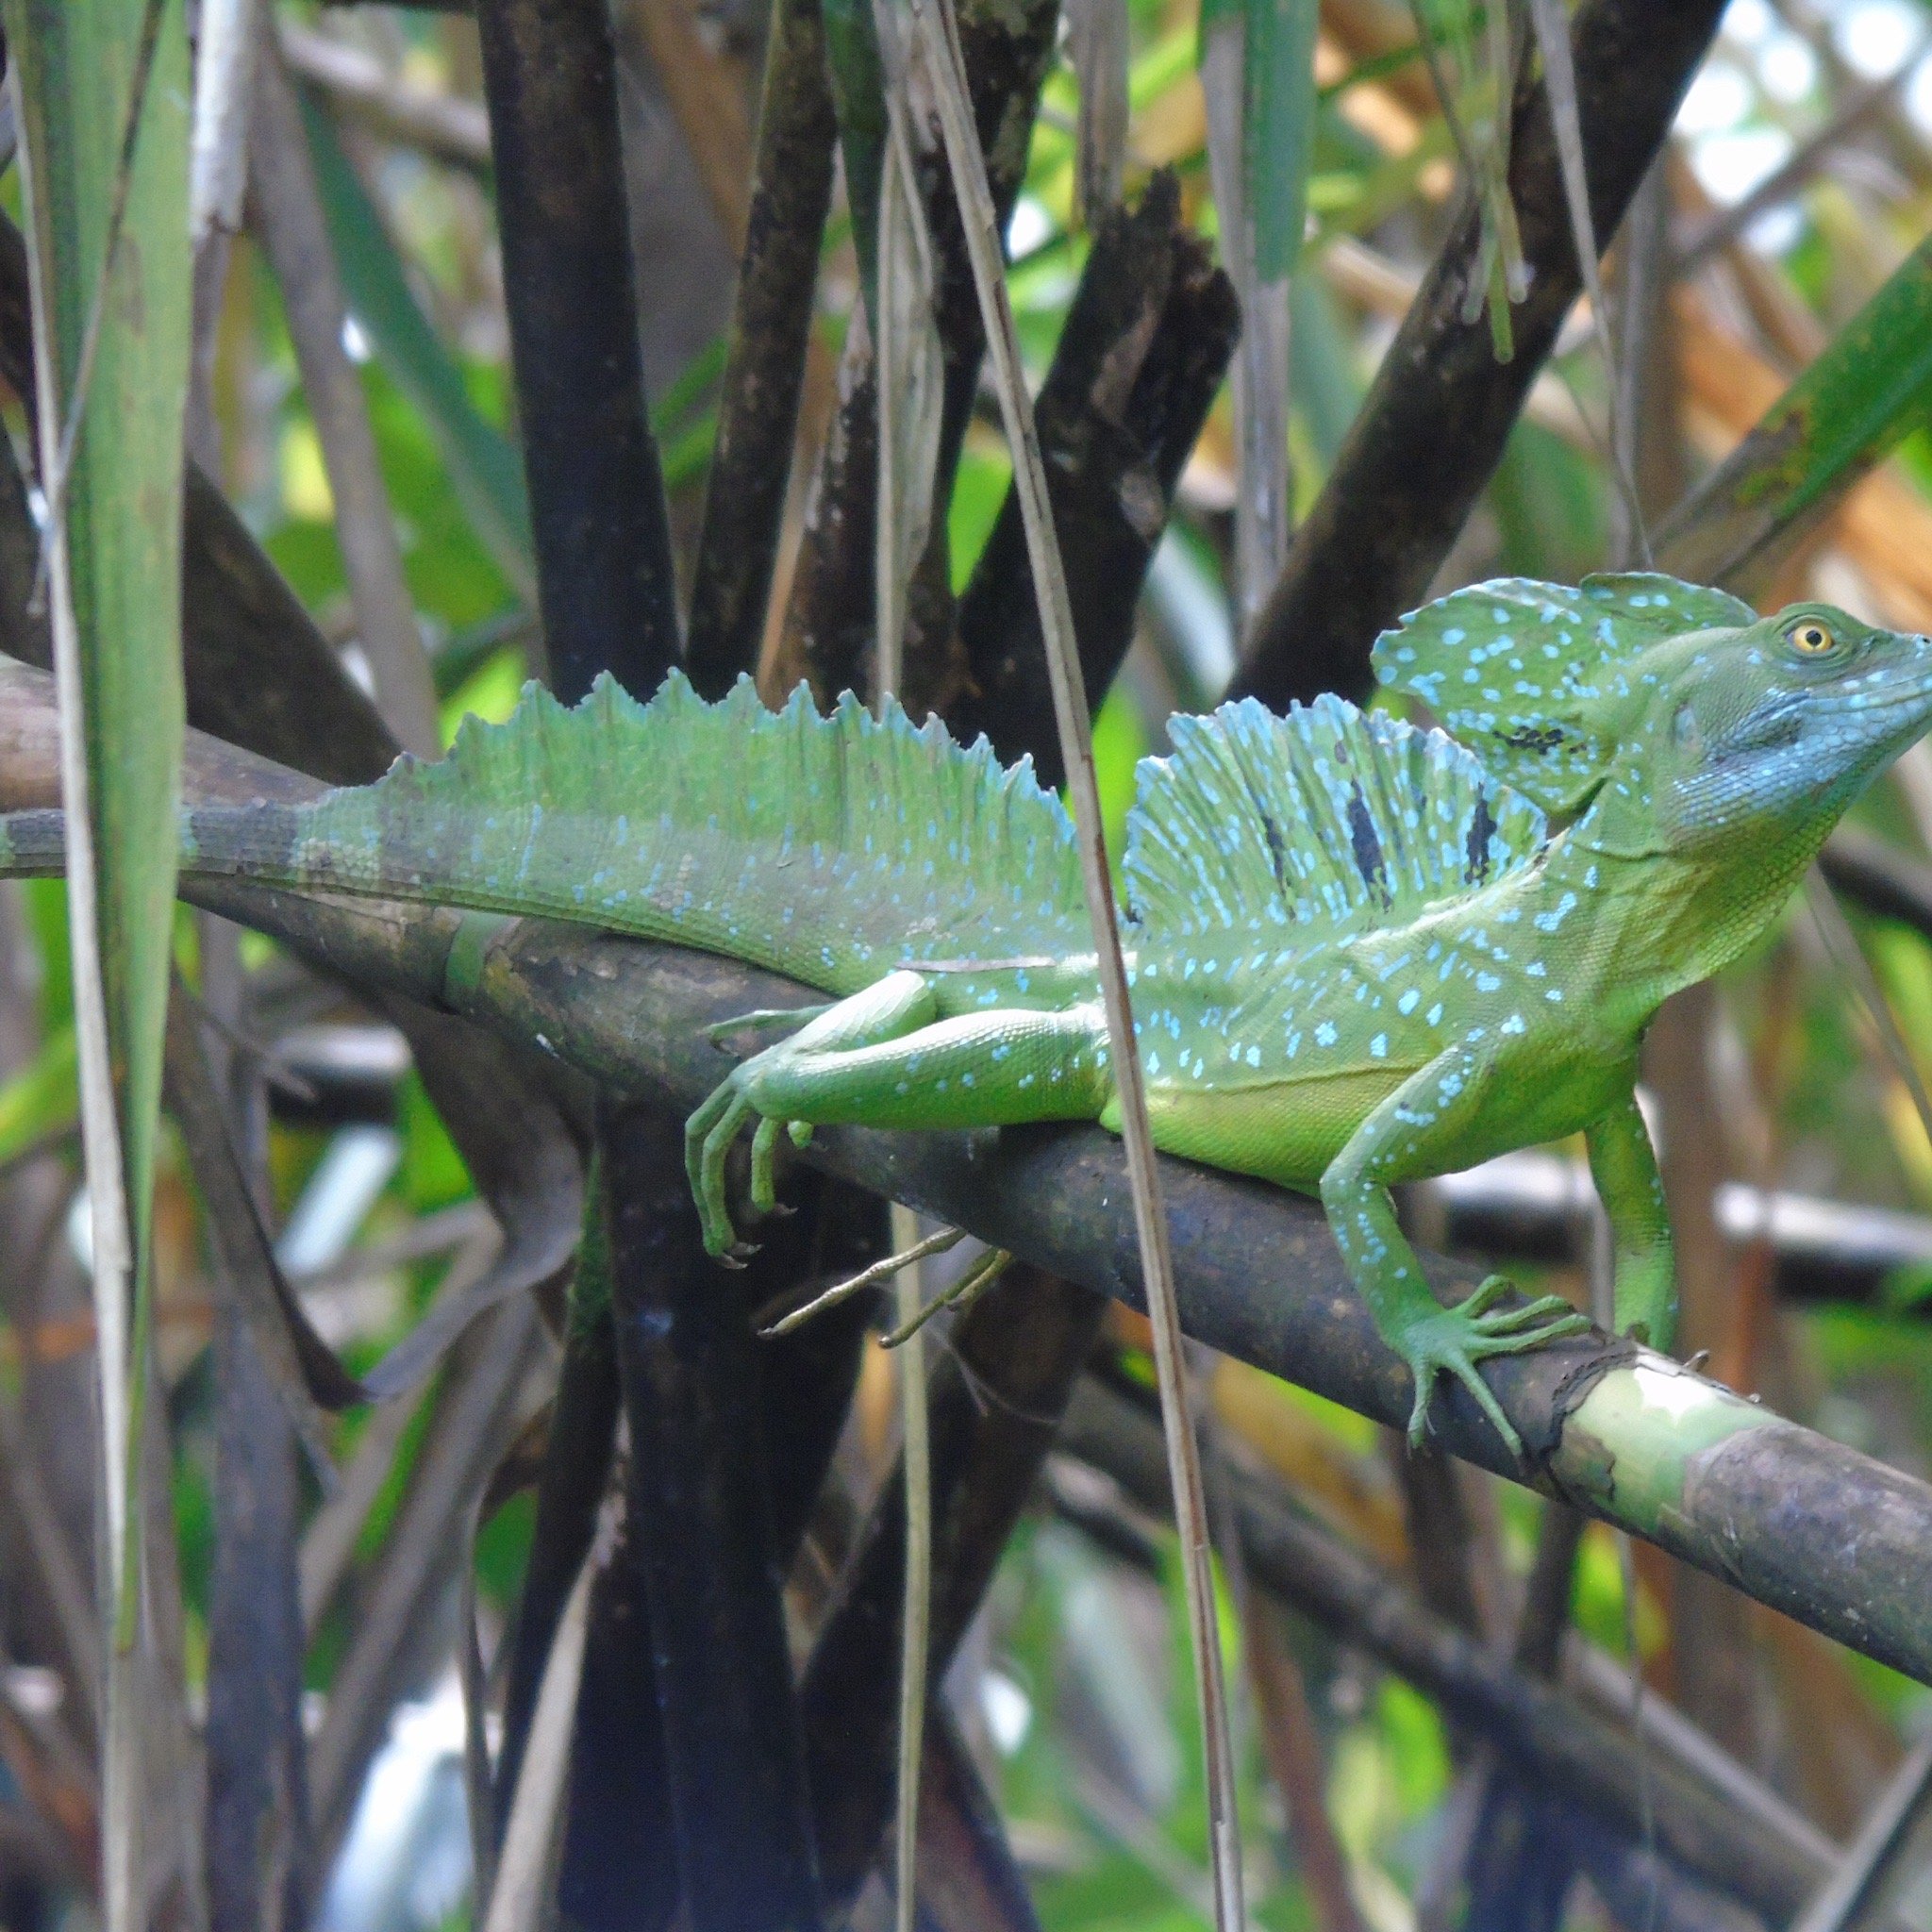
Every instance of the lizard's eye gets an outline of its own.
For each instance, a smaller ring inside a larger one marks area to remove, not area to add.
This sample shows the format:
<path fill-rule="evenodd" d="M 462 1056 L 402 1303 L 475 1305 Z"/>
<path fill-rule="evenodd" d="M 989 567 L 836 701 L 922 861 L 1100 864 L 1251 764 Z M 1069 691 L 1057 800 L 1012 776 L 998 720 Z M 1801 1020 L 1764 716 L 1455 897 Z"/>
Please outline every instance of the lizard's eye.
<path fill-rule="evenodd" d="M 1786 634 L 1787 641 L 1799 654 L 1807 656 L 1818 656 L 1833 650 L 1837 641 L 1832 631 L 1825 625 L 1816 620 L 1803 620 L 1790 627 Z"/>

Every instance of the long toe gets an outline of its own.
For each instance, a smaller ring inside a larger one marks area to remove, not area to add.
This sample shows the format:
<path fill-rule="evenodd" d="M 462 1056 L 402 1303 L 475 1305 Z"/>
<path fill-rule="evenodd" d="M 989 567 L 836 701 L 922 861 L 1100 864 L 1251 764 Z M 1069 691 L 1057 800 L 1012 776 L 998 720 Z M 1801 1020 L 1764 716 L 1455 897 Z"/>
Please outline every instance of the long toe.
<path fill-rule="evenodd" d="M 1591 1324 L 1588 1318 L 1573 1311 L 1567 1317 L 1529 1330 L 1486 1336 L 1480 1346 L 1481 1355 L 1519 1354 L 1531 1352 L 1572 1335 L 1587 1331 Z"/>
<path fill-rule="evenodd" d="M 1419 1451 L 1424 1446 L 1428 1431 L 1428 1411 L 1436 1371 L 1434 1363 L 1426 1362 L 1414 1370 L 1415 1395 L 1407 1431 L 1410 1450 Z"/>
<path fill-rule="evenodd" d="M 771 1212 L 775 1205 L 774 1150 L 780 1130 L 780 1122 L 768 1118 L 760 1120 L 753 1137 L 750 1168 L 750 1197 L 753 1207 L 762 1212 Z"/>
<path fill-rule="evenodd" d="M 1577 1312 L 1559 1296 L 1549 1295 L 1527 1304 L 1489 1311 L 1476 1317 L 1476 1324 L 1484 1335 L 1503 1335 L 1542 1323 L 1553 1317 L 1565 1318 L 1573 1316 Z"/>
<path fill-rule="evenodd" d="M 705 1143 L 712 1128 L 731 1105 L 734 1091 L 727 1082 L 716 1088 L 688 1118 L 685 1130 L 685 1157 L 688 1179 L 694 1198 L 702 1199 L 702 1159 Z"/>
<path fill-rule="evenodd" d="M 724 1176 L 725 1162 L 731 1144 L 752 1112 L 749 1103 L 735 1097 L 705 1138 L 702 1150 L 696 1199 L 705 1226 L 707 1249 L 721 1257 L 732 1245 L 735 1238 L 728 1207 Z"/>
<path fill-rule="evenodd" d="M 1513 1285 L 1506 1276 L 1491 1274 L 1457 1307 L 1457 1313 L 1472 1317 L 1482 1315 L 1505 1295 L 1513 1291 Z"/>
<path fill-rule="evenodd" d="M 1524 1458 L 1521 1438 L 1508 1420 L 1493 1393 L 1470 1358 L 1457 1355 L 1445 1365 L 1471 1392 L 1507 1448 L 1513 1459 L 1520 1461 Z"/>

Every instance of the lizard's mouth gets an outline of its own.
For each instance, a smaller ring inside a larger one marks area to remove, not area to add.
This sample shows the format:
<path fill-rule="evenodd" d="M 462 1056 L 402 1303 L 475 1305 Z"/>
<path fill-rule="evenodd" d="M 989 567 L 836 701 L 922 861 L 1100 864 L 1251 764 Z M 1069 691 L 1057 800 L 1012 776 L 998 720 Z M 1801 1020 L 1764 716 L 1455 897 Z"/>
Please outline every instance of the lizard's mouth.
<path fill-rule="evenodd" d="M 1932 639 L 1918 637 L 1910 658 L 1883 662 L 1839 684 L 1831 701 L 1850 712 L 1890 714 L 1905 710 L 1925 711 L 1932 704 Z"/>

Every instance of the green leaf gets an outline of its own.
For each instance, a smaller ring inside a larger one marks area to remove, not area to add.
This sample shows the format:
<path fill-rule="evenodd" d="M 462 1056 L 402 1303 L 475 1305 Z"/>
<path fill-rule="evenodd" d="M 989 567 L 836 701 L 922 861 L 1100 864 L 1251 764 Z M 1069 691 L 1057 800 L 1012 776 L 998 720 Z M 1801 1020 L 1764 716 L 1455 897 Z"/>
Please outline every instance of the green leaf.
<path fill-rule="evenodd" d="M 381 217 L 336 137 L 332 122 L 305 89 L 299 98 L 326 221 L 351 310 L 393 382 L 419 414 L 447 470 L 451 486 L 482 543 L 525 603 L 536 607 L 536 576 L 527 494 L 522 461 L 510 441 L 475 408 L 460 370 L 417 303 Z"/>
<path fill-rule="evenodd" d="M 192 255 L 188 245 L 189 53 L 180 0 L 5 0 L 7 41 L 18 67 L 24 195 L 30 245 L 42 476 L 55 527 L 48 543 L 56 661 L 64 693 L 62 785 L 71 804 L 84 786 L 86 832 L 73 882 L 76 1024 L 95 1234 L 95 1277 L 110 1608 L 102 1822 L 104 1920 L 108 1932 L 129 1932 L 144 1919 L 140 1713 L 134 1648 L 139 1635 L 142 1403 L 148 1374 L 152 1193 L 174 916 L 176 806 L 185 714 L 180 641 L 183 419 L 189 371 Z"/>
<path fill-rule="evenodd" d="M 1275 282 L 1292 270 L 1298 256 L 1306 220 L 1307 180 L 1316 108 L 1313 59 L 1319 15 L 1318 0 L 1245 0 L 1243 159 L 1257 280 Z"/>
<path fill-rule="evenodd" d="M 74 1122 L 76 1112 L 76 1042 L 74 1028 L 65 1025 L 49 1036 L 29 1061 L 0 1086 L 0 1165 L 10 1163 Z"/>
<path fill-rule="evenodd" d="M 1922 242 L 1762 419 L 1726 460 L 1668 518 L 1657 540 L 1659 563 L 1676 574 L 1708 582 L 1727 581 L 1769 560 L 1774 550 L 1826 508 L 1914 429 L 1932 420 L 1932 239 Z"/>
<path fill-rule="evenodd" d="M 57 421 L 42 425 L 42 448 L 71 434 L 63 508 L 98 873 L 96 914 L 111 1053 L 120 1089 L 125 1161 L 139 1276 L 144 1265 L 173 915 L 175 854 L 175 812 L 184 723 L 179 632 L 182 427 L 188 372 L 190 265 L 186 247 L 189 59 L 179 0 L 8 0 L 8 42 L 21 64 L 41 349 L 42 412 L 51 399 Z M 145 51 L 147 70 L 137 118 L 129 108 Z"/>

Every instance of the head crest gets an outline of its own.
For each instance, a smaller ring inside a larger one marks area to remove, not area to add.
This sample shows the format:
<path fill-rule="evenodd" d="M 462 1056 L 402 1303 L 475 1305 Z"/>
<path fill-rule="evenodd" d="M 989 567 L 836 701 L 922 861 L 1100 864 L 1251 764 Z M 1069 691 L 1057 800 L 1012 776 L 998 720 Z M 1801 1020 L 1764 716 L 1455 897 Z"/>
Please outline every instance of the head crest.
<path fill-rule="evenodd" d="M 1414 611 L 1377 640 L 1372 661 L 1382 685 L 1418 697 L 1500 777 L 1553 812 L 1569 812 L 1586 799 L 1616 750 L 1609 714 L 1630 690 L 1626 674 L 1634 660 L 1658 642 L 1692 631 L 1747 626 L 1757 614 L 1735 597 L 1659 575 L 1632 573 L 1587 576 L 1577 588 L 1518 578 L 1498 579 L 1460 591 Z"/>

